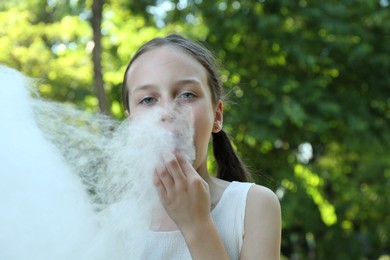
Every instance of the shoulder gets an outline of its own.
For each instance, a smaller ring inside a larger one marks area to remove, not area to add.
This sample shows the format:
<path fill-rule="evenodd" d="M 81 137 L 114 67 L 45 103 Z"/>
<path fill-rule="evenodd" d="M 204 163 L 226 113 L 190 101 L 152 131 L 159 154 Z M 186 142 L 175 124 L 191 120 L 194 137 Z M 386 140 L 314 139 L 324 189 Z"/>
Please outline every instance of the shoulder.
<path fill-rule="evenodd" d="M 253 259 L 252 257 L 258 256 L 258 259 L 279 259 L 280 251 L 281 227 L 281 210 L 279 201 L 274 192 L 264 186 L 256 185 L 252 185 L 248 192 L 245 214 L 244 237 L 243 246 L 240 259 Z"/>
<path fill-rule="evenodd" d="M 261 211 L 268 209 L 268 210 L 272 210 L 276 211 L 273 213 L 278 213 L 278 210 L 280 213 L 280 204 L 278 199 L 274 192 L 269 189 L 269 188 L 259 185 L 253 184 L 255 185 L 252 185 L 248 192 L 247 204 L 247 208 L 250 210 Z"/>
<path fill-rule="evenodd" d="M 279 201 L 275 193 L 266 187 L 254 184 L 256 185 L 252 185 L 248 192 L 247 199 L 246 208 L 245 212 L 246 212 L 245 216 L 246 227 L 250 225 L 254 225 L 258 226 L 260 224 L 266 226 L 275 226 L 279 228 L 281 220 L 281 210 Z"/>

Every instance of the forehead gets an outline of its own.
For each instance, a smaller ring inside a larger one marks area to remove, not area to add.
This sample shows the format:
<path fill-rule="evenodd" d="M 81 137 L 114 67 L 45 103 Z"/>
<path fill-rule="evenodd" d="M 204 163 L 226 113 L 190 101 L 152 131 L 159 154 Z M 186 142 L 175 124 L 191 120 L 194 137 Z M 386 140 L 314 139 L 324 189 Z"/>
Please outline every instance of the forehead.
<path fill-rule="evenodd" d="M 154 84 L 154 81 L 161 79 L 168 79 L 172 80 L 176 79 L 195 78 L 207 85 L 207 71 L 196 59 L 178 47 L 172 46 L 161 46 L 163 47 L 158 47 L 141 54 L 132 64 L 127 73 L 127 86 L 130 88 L 135 85 Z"/>

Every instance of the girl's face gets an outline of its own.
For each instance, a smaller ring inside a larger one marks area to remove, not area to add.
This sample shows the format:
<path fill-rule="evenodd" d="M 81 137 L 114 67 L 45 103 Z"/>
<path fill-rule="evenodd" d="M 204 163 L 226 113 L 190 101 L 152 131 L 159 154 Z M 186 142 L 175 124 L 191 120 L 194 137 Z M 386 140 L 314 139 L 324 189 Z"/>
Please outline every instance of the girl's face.
<path fill-rule="evenodd" d="M 222 104 L 220 100 L 215 106 L 212 101 L 211 92 L 207 80 L 207 71 L 200 63 L 177 47 L 163 46 L 152 50 L 148 51 L 137 58 L 128 70 L 127 80 L 126 84 L 129 89 L 129 113 L 133 116 L 138 116 L 156 106 L 168 110 L 174 103 L 183 104 L 190 107 L 192 111 L 194 119 L 194 142 L 196 150 L 196 159 L 193 166 L 200 173 L 207 170 L 207 166 L 206 161 L 209 141 L 212 131 L 216 131 L 214 127 L 216 121 L 222 126 Z"/>

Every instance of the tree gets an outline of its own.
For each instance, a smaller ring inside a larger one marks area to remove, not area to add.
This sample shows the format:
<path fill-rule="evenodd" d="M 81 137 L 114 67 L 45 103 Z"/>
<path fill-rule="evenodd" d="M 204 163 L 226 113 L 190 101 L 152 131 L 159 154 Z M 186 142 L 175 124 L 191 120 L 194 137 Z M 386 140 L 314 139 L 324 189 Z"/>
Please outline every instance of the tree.
<path fill-rule="evenodd" d="M 82 109 L 95 112 L 99 107 L 99 101 L 93 88 L 93 54 L 95 50 L 95 59 L 99 60 L 98 47 L 94 47 L 92 24 L 92 4 L 83 0 L 73 1 L 47 1 L 43 0 L 25 1 L 15 1 L 7 0 L 0 3 L 0 21 L 2 25 L 0 29 L 0 62 L 16 69 L 31 77 L 39 79 L 37 83 L 39 92 L 42 97 L 75 105 Z M 145 26 L 146 22 L 143 16 L 134 14 L 117 1 L 113 1 L 103 9 L 101 30 L 95 30 L 96 34 L 101 33 L 101 63 L 107 100 L 107 104 L 110 104 L 108 113 L 123 119 L 124 115 L 121 105 L 120 90 L 124 71 L 131 56 L 139 45 L 154 35 L 163 34 L 164 30 L 158 32 L 156 28 Z"/>
<path fill-rule="evenodd" d="M 166 16 L 165 24 L 182 22 L 199 21 L 207 28 L 208 34 L 203 39 L 215 52 L 221 62 L 226 87 L 229 89 L 231 102 L 227 107 L 226 125 L 242 155 L 250 161 L 258 182 L 273 188 L 281 198 L 284 220 L 283 252 L 288 257 L 328 259 L 332 257 L 339 259 L 360 258 L 376 258 L 388 251 L 389 237 L 382 232 L 390 227 L 388 218 L 389 188 L 388 174 L 390 167 L 388 156 L 390 148 L 390 107 L 388 103 L 390 79 L 387 72 L 390 68 L 390 38 L 386 37 L 390 30 L 389 5 L 384 2 L 365 1 L 343 2 L 296 1 L 276 1 L 246 1 L 190 2 L 185 6 L 180 6 L 181 1 L 172 1 L 174 7 Z"/>
<path fill-rule="evenodd" d="M 103 10 L 104 0 L 93 0 L 92 9 L 92 14 L 91 23 L 93 31 L 93 39 L 94 45 L 92 53 L 93 53 L 94 75 L 94 84 L 96 93 L 99 103 L 99 107 L 101 112 L 107 114 L 109 111 L 109 107 L 105 95 L 103 78 L 102 74 L 101 59 L 101 26 L 102 16 Z"/>
<path fill-rule="evenodd" d="M 232 136 L 236 147 L 251 168 L 257 182 L 273 189 L 281 199 L 283 214 L 283 239 L 282 252 L 287 258 L 304 259 L 375 259 L 389 252 L 389 217 L 390 164 L 388 157 L 390 150 L 390 88 L 390 37 L 390 13 L 387 1 L 287 1 L 281 0 L 259 1 L 232 1 L 228 0 L 210 1 L 134 1 L 112 0 L 104 6 L 102 20 L 102 70 L 110 111 L 115 117 L 124 118 L 120 103 L 120 90 L 123 73 L 132 54 L 143 43 L 153 37 L 171 32 L 180 33 L 201 41 L 214 52 L 220 62 L 223 80 L 230 99 L 225 104 L 225 128 Z M 88 20 L 92 9 L 83 1 L 51 1 L 15 1 L 7 0 L 0 3 L 0 61 L 31 76 L 44 78 L 40 85 L 40 93 L 47 98 L 73 103 L 84 109 L 95 111 L 98 103 L 91 87 L 93 82 L 91 53 L 92 31 Z"/>
<path fill-rule="evenodd" d="M 92 63 L 90 57 L 92 33 L 88 21 L 88 12 L 83 2 L 74 2 L 64 1 L 50 2 L 39 0 L 32 1 L 3 1 L 3 7 L 0 14 L 1 24 L 0 32 L 1 36 L 0 48 L 2 49 L 0 56 L 1 62 L 39 80 L 38 84 L 40 93 L 43 97 L 51 99 L 71 102 L 83 108 L 94 110 L 94 95 L 91 87 Z"/>

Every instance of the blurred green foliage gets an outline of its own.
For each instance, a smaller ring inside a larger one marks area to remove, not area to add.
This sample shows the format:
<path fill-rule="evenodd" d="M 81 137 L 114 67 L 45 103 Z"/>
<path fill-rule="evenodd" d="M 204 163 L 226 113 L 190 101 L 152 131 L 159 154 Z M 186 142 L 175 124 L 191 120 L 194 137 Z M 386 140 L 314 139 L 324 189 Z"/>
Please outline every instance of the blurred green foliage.
<path fill-rule="evenodd" d="M 103 44 L 102 62 L 106 92 L 114 117 L 123 118 L 120 90 L 123 73 L 131 56 L 140 45 L 153 37 L 175 32 L 201 41 L 215 53 L 220 63 L 222 76 L 229 98 L 225 105 L 225 128 L 231 135 L 235 145 L 255 176 L 256 182 L 272 188 L 280 198 L 283 215 L 283 230 L 282 253 L 287 259 L 377 259 L 390 254 L 390 70 L 390 9 L 388 0 L 325 1 L 249 0 L 236 1 L 166 0 L 131 1 L 112 0 L 105 4 L 102 28 Z M 93 47 L 92 30 L 89 23 L 91 0 L 43 0 L 21 1 L 4 0 L 0 4 L 0 62 L 17 69 L 30 76 L 40 78 L 39 91 L 46 98 L 72 103 L 86 110 L 97 111 L 97 102 L 92 85 L 93 80 L 91 51 Z"/>

